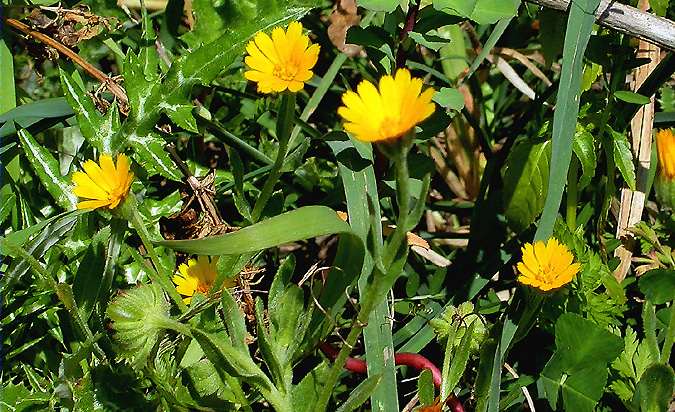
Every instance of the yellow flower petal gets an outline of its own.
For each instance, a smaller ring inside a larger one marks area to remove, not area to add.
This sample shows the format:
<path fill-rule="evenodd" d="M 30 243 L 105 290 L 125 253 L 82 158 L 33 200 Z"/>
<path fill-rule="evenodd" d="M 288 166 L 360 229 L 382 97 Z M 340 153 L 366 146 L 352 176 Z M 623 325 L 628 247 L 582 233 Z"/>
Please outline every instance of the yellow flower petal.
<path fill-rule="evenodd" d="M 320 48 L 319 45 L 311 45 L 308 36 L 302 33 L 302 25 L 298 22 L 291 22 L 285 31 L 279 27 L 273 29 L 270 36 L 262 32 L 257 33 L 247 45 L 246 50 L 248 55 L 244 59 L 245 64 L 250 70 L 245 71 L 244 75 L 246 79 L 257 83 L 257 90 L 262 93 L 273 93 L 288 90 L 292 92 L 299 92 L 313 76 L 311 69 L 316 65 Z"/>
<path fill-rule="evenodd" d="M 665 129 L 657 132 L 656 136 L 656 140 L 658 159 L 660 174 L 669 181 L 675 179 L 675 134 L 672 129 Z"/>
<path fill-rule="evenodd" d="M 380 79 L 377 87 L 369 81 L 362 81 L 357 87 L 356 92 L 348 91 L 342 97 L 343 106 L 338 109 L 338 114 L 345 120 L 344 129 L 353 134 L 360 140 L 370 142 L 391 140 L 401 137 L 430 116 L 435 111 L 435 105 L 431 100 L 435 90 L 429 88 L 422 92 L 423 83 L 421 79 L 413 78 L 407 69 L 398 69 L 394 76 L 385 76 Z"/>
<path fill-rule="evenodd" d="M 176 290 L 183 296 L 186 303 L 189 303 L 189 299 L 197 293 L 207 294 L 213 285 L 217 275 L 216 266 L 218 261 L 217 257 L 211 259 L 206 256 L 200 256 L 195 259 L 191 258 L 185 263 L 180 264 L 177 269 L 177 273 L 173 276 L 172 280 L 176 286 Z M 225 287 L 231 286 L 228 282 Z"/>
<path fill-rule="evenodd" d="M 120 154 L 117 158 L 116 166 L 111 155 L 103 154 L 99 158 L 99 163 L 89 160 L 85 161 L 82 165 L 84 172 L 80 171 L 73 172 L 72 179 L 74 184 L 73 193 L 78 197 L 89 200 L 80 202 L 77 207 L 81 209 L 107 207 L 112 209 L 118 206 L 127 196 L 133 179 L 133 174 L 129 170 L 129 160 L 124 154 Z"/>
<path fill-rule="evenodd" d="M 522 261 L 517 264 L 517 269 L 519 273 L 518 280 L 521 283 L 538 289 L 542 291 L 548 291 L 559 288 L 571 282 L 574 277 L 579 272 L 581 265 L 578 263 L 573 263 L 573 256 L 566 246 L 560 243 L 552 237 L 548 242 L 538 241 L 533 244 L 525 244 L 522 248 Z"/>

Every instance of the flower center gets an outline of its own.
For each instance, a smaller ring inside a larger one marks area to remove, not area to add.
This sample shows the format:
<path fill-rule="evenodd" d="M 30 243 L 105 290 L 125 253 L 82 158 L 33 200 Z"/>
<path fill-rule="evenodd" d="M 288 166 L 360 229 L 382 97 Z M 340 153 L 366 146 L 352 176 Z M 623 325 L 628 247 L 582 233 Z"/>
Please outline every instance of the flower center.
<path fill-rule="evenodd" d="M 297 74 L 298 70 L 296 66 L 289 64 L 284 65 L 276 65 L 273 72 L 273 76 L 285 81 L 290 81 L 294 79 Z"/>
<path fill-rule="evenodd" d="M 203 294 L 207 294 L 209 291 L 211 287 L 211 285 L 200 281 L 197 286 L 197 287 L 196 291 L 201 293 Z"/>

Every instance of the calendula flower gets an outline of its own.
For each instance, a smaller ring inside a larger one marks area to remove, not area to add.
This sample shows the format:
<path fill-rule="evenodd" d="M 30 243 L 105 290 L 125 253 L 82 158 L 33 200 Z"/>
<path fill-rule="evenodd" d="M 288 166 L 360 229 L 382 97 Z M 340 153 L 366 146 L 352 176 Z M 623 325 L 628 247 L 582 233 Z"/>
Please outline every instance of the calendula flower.
<path fill-rule="evenodd" d="M 260 32 L 255 35 L 254 39 L 249 42 L 246 48 L 248 54 L 245 58 L 245 62 L 250 70 L 245 71 L 244 75 L 246 79 L 257 83 L 258 91 L 262 93 L 281 92 L 287 90 L 296 93 L 304 87 L 304 83 L 310 80 L 313 75 L 312 69 L 317 61 L 320 48 L 318 44 L 310 44 L 309 37 L 302 32 L 303 28 L 300 22 L 291 22 L 286 31 L 278 27 L 273 29 L 271 37 L 265 33 Z"/>
<path fill-rule="evenodd" d="M 656 136 L 656 140 L 659 168 L 654 184 L 657 200 L 662 207 L 671 209 L 675 209 L 675 135 L 672 129 L 665 129 L 657 132 Z"/>
<path fill-rule="evenodd" d="M 657 132 L 656 139 L 658 158 L 660 174 L 665 178 L 669 180 L 675 180 L 675 135 L 672 129 L 665 129 Z"/>
<path fill-rule="evenodd" d="M 172 280 L 176 285 L 176 290 L 184 297 L 183 301 L 188 305 L 196 292 L 207 294 L 213 285 L 217 275 L 216 267 L 218 259 L 217 257 L 211 259 L 206 256 L 200 256 L 196 259 L 190 258 L 187 263 L 180 264 L 177 271 Z M 230 280 L 225 282 L 224 287 L 230 287 L 234 286 L 234 282 Z"/>
<path fill-rule="evenodd" d="M 82 166 L 85 172 L 77 171 L 72 175 L 72 180 L 75 186 L 72 192 L 80 198 L 87 199 L 78 203 L 77 208 L 82 209 L 107 207 L 112 210 L 119 205 L 127 196 L 134 176 L 130 169 L 129 159 L 123 154 L 118 154 L 116 166 L 111 155 L 103 154 L 99 156 L 99 164 L 91 160 L 85 161 Z"/>
<path fill-rule="evenodd" d="M 573 263 L 573 256 L 566 246 L 559 243 L 555 238 L 550 238 L 548 242 L 538 241 L 533 244 L 529 243 L 525 244 L 522 249 L 523 258 L 521 262 L 516 265 L 519 272 L 518 281 L 523 284 L 528 285 L 543 291 L 547 291 L 558 288 L 570 282 L 578 272 L 580 268 L 580 263 Z"/>
<path fill-rule="evenodd" d="M 400 138 L 433 113 L 436 105 L 432 102 L 434 88 L 428 88 L 422 92 L 423 83 L 421 79 L 412 77 L 408 69 L 398 69 L 394 76 L 388 75 L 381 78 L 379 82 L 379 89 L 367 80 L 362 81 L 357 87 L 357 92 L 347 91 L 342 97 L 343 106 L 338 109 L 338 114 L 346 121 L 344 128 L 355 135 L 357 139 L 368 142 L 386 141 Z"/>

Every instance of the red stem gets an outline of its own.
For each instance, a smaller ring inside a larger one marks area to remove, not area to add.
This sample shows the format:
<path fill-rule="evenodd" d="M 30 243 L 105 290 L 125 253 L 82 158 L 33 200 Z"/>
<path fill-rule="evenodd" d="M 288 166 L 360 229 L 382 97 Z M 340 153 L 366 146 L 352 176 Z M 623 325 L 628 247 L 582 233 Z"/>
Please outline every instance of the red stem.
<path fill-rule="evenodd" d="M 432 374 L 434 385 L 438 388 L 441 384 L 441 371 L 429 360 L 425 357 L 421 355 L 413 353 L 396 353 L 394 358 L 396 365 L 402 365 L 412 367 L 418 370 L 429 369 Z M 348 357 L 345 364 L 345 369 L 355 373 L 360 373 L 362 374 L 367 372 L 367 365 L 364 360 Z M 332 361 L 338 356 L 338 349 L 328 343 L 323 342 L 319 346 L 322 352 Z"/>

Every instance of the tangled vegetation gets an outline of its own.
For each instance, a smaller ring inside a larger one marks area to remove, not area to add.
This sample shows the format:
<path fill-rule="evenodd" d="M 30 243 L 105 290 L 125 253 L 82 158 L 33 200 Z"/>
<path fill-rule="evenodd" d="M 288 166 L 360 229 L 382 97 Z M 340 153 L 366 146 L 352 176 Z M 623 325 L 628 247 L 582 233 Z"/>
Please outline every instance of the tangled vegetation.
<path fill-rule="evenodd" d="M 4 1 L 0 7 L 0 293 L 0 411 L 357 411 L 672 411 L 675 377 L 671 364 L 675 327 L 675 92 L 675 7 L 667 0 L 608 2 L 597 0 L 139 0 Z"/>

